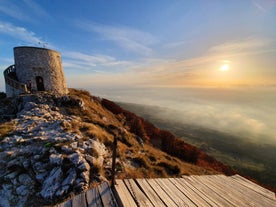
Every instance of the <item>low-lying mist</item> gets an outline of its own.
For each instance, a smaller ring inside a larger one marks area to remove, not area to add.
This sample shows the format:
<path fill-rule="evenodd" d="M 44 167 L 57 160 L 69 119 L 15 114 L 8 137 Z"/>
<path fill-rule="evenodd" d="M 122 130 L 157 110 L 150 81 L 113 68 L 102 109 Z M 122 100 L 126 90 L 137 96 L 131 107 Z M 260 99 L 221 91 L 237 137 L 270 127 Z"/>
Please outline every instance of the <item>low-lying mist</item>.
<path fill-rule="evenodd" d="M 236 135 L 262 143 L 276 145 L 276 109 L 275 105 L 276 101 L 276 88 L 270 88 L 266 87 L 258 88 L 248 88 L 243 89 L 235 88 L 154 88 L 132 89 L 118 89 L 97 91 L 93 90 L 93 93 L 102 97 L 108 98 L 114 101 L 141 104 L 162 107 L 155 116 L 164 119 L 164 117 L 170 121 L 176 121 L 185 124 L 197 126 L 212 129 L 231 134 Z"/>

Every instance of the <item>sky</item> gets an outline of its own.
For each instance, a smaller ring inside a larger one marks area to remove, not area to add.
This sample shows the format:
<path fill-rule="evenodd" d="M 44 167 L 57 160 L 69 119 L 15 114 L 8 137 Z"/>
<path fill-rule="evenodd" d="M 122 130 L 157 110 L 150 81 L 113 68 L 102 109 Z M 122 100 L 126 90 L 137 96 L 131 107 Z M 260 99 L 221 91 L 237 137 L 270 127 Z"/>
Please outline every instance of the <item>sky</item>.
<path fill-rule="evenodd" d="M 78 88 L 105 87 L 195 87 L 219 87 L 236 86 L 240 87 L 253 86 L 276 86 L 276 0 L 148 0 L 61 0 L 57 1 L 53 0 L 0 0 L 0 68 L 1 72 L 14 63 L 13 56 L 13 47 L 20 46 L 27 46 L 44 47 L 61 52 L 64 71 L 68 86 Z M 4 91 L 4 78 L 0 76 L 0 91 Z"/>

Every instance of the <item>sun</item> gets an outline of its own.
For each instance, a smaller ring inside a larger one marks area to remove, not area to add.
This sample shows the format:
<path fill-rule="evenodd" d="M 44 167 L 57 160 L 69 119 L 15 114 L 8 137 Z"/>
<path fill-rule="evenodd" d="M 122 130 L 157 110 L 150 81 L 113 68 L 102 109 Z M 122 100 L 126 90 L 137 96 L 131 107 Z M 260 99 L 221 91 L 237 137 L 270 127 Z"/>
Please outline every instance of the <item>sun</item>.
<path fill-rule="evenodd" d="M 230 66 L 228 65 L 230 64 L 224 64 L 220 66 L 219 70 L 223 72 L 228 71 Z"/>

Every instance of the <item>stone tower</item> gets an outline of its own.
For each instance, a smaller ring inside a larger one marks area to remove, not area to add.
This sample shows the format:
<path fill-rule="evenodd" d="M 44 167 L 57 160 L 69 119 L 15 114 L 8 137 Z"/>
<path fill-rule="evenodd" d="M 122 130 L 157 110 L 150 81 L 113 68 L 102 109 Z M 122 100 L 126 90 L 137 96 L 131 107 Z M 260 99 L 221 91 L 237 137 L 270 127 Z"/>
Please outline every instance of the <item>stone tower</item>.
<path fill-rule="evenodd" d="M 56 51 L 44 48 L 21 46 L 23 47 L 14 47 L 14 58 L 15 64 L 7 68 L 4 72 L 5 79 L 6 85 L 6 93 L 8 97 L 16 96 L 23 93 L 28 93 L 42 91 L 49 91 L 58 95 L 63 95 L 67 93 L 67 89 L 61 61 L 61 55 Z"/>

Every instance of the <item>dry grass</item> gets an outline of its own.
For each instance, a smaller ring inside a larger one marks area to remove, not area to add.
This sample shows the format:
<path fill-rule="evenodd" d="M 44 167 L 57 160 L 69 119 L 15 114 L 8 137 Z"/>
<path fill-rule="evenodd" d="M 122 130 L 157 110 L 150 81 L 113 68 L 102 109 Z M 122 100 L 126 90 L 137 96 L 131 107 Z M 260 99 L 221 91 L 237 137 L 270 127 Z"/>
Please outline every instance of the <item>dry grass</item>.
<path fill-rule="evenodd" d="M 88 91 L 72 89 L 69 89 L 69 95 L 74 98 L 83 100 L 84 105 L 86 110 L 82 110 L 81 111 L 79 107 L 68 107 L 66 108 L 69 113 L 70 111 L 70 113 L 81 117 L 83 121 L 100 125 L 113 125 L 118 127 L 122 124 L 120 122 L 114 114 L 103 108 L 101 104 L 97 98 L 91 96 Z"/>
<path fill-rule="evenodd" d="M 92 123 L 83 123 L 82 128 L 80 130 L 87 136 L 91 138 L 97 137 L 99 140 L 103 140 L 105 138 L 111 138 L 111 135 L 105 130 L 103 128 Z"/>
<path fill-rule="evenodd" d="M 12 131 L 13 127 L 13 123 L 11 122 L 8 122 L 0 124 L 0 140 L 10 133 Z"/>
<path fill-rule="evenodd" d="M 69 122 L 67 121 L 63 121 L 61 124 L 61 125 L 66 132 L 72 133 L 81 134 L 80 127 L 81 129 L 82 124 L 77 120 L 73 120 Z"/>

